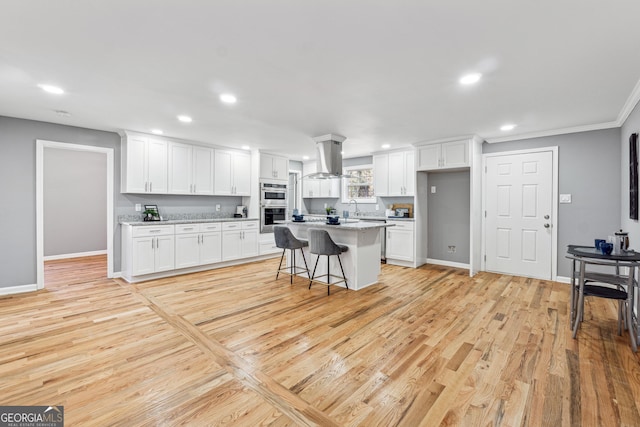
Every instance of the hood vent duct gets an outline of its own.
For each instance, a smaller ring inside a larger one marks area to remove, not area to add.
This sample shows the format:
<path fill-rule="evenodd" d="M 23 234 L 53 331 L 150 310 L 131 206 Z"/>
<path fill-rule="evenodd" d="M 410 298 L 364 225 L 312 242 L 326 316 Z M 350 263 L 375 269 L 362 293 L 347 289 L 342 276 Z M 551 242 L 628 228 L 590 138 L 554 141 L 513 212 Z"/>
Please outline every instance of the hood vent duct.
<path fill-rule="evenodd" d="M 316 141 L 317 159 L 317 172 L 305 176 L 311 179 L 323 179 L 342 178 L 342 143 L 346 138 L 340 135 L 332 134 L 328 134 L 312 138 Z"/>

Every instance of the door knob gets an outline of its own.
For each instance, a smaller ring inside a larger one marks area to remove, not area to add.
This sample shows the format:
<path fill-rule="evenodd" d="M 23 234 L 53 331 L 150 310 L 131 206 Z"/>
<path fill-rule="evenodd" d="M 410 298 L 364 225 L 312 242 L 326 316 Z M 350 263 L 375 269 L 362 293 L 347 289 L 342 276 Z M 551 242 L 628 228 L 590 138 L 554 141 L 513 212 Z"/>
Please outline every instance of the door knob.
<path fill-rule="evenodd" d="M 549 228 L 550 226 L 550 224 L 549 223 L 545 223 L 544 226 L 545 228 Z"/>
<path fill-rule="evenodd" d="M 550 218 L 549 215 L 545 215 L 544 218 L 545 219 L 549 219 Z"/>

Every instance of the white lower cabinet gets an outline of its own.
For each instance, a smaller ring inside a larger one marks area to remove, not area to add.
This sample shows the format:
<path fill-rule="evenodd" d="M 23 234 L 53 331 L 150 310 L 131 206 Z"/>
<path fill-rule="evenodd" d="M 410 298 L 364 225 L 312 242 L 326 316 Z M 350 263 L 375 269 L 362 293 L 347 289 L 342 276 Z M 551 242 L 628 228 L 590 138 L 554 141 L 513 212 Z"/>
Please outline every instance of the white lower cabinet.
<path fill-rule="evenodd" d="M 387 262 L 391 263 L 390 260 L 395 260 L 413 262 L 415 258 L 414 229 L 414 223 L 410 221 L 387 221 L 387 222 L 395 225 L 386 229 L 386 254 Z"/>
<path fill-rule="evenodd" d="M 175 247 L 175 268 L 184 268 L 215 263 L 222 260 L 221 226 L 218 222 L 213 224 L 196 224 L 180 225 L 176 226 Z"/>
<path fill-rule="evenodd" d="M 258 255 L 258 221 L 246 221 L 244 222 L 227 222 L 222 224 L 222 239 L 223 255 L 222 260 L 226 261 Z"/>
<path fill-rule="evenodd" d="M 129 282 L 133 282 L 172 275 L 172 273 L 145 277 L 152 274 L 187 268 L 195 268 L 227 261 L 259 256 L 259 225 L 257 220 L 236 221 L 167 225 L 122 225 L 122 277 Z"/>
<path fill-rule="evenodd" d="M 171 270 L 175 268 L 174 257 L 174 225 L 149 227 L 138 227 L 133 230 L 131 241 L 131 274 L 135 276 Z"/>

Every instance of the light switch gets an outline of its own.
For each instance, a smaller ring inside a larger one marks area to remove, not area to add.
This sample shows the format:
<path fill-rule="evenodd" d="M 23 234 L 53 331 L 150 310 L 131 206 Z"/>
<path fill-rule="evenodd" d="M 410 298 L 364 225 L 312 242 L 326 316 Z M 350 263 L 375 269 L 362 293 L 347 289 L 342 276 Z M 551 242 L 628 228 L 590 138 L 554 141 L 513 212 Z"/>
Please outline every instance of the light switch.
<path fill-rule="evenodd" d="M 436 193 L 436 186 L 431 186 L 431 193 L 434 194 Z"/>
<path fill-rule="evenodd" d="M 141 204 L 135 204 L 135 210 L 136 212 L 140 212 L 142 211 Z"/>
<path fill-rule="evenodd" d="M 221 205 L 220 204 L 216 204 L 216 210 L 218 213 L 221 209 Z"/>
<path fill-rule="evenodd" d="M 570 194 L 560 194 L 559 198 L 559 202 L 561 203 L 565 203 L 570 204 L 572 201 L 572 195 Z"/>

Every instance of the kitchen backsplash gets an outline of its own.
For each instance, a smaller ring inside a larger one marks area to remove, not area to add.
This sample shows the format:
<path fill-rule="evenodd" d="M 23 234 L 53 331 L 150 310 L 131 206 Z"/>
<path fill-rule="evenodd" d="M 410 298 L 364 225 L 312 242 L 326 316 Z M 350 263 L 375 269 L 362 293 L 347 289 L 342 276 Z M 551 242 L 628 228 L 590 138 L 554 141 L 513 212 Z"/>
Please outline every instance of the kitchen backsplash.
<path fill-rule="evenodd" d="M 206 212 L 204 213 L 175 213 L 163 214 L 161 213 L 163 220 L 187 220 L 208 219 L 212 219 L 233 218 L 233 214 L 226 212 Z M 143 214 L 126 214 L 124 215 L 118 215 L 118 222 L 143 221 Z"/>

